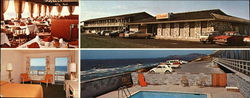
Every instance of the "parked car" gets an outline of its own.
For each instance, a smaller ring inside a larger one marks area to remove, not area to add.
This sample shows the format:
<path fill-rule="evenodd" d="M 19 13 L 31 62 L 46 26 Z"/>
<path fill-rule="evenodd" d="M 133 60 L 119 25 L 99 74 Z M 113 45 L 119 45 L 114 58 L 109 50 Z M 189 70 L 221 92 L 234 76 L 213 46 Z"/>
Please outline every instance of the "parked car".
<path fill-rule="evenodd" d="M 119 37 L 119 34 L 124 32 L 122 31 L 114 31 L 110 33 L 109 36 L 112 37 Z"/>
<path fill-rule="evenodd" d="M 124 32 L 119 34 L 119 37 L 128 38 L 129 38 L 130 33 L 131 34 L 134 34 L 136 32 L 132 31 L 126 31 Z"/>
<path fill-rule="evenodd" d="M 110 32 L 111 33 L 113 31 L 104 30 L 100 32 L 99 35 L 102 36 L 108 36 Z"/>
<path fill-rule="evenodd" d="M 217 31 L 213 31 L 211 32 L 205 32 L 205 34 L 201 35 L 200 38 L 200 42 L 204 43 L 204 44 L 208 42 L 214 44 L 215 43 L 214 40 L 215 35 L 216 36 L 223 35 L 219 32 Z"/>
<path fill-rule="evenodd" d="M 149 71 L 151 73 L 169 73 L 173 72 L 173 70 L 169 65 L 163 64 L 162 64 L 158 65 L 158 66 L 154 68 Z"/>
<path fill-rule="evenodd" d="M 224 32 L 224 34 L 219 36 L 215 36 L 214 38 L 214 42 L 217 44 L 226 45 L 243 45 L 244 43 L 243 39 L 245 38 L 237 32 L 233 31 L 226 31 L 228 32 Z"/>
<path fill-rule="evenodd" d="M 181 62 L 178 60 L 170 60 L 166 61 L 166 64 L 170 66 L 172 68 L 180 68 Z"/>
<path fill-rule="evenodd" d="M 245 36 L 243 40 L 246 45 L 250 45 L 250 36 Z"/>
<path fill-rule="evenodd" d="M 137 32 L 133 33 L 135 34 L 131 34 L 130 33 L 129 38 L 150 38 L 154 35 L 150 33 L 147 33 L 139 31 Z"/>

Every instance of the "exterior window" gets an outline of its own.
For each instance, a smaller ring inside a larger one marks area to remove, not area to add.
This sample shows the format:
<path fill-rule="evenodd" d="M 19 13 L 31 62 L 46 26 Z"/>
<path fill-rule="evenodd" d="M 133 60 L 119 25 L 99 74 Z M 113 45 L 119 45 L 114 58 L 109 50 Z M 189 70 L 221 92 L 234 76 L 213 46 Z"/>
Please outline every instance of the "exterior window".
<path fill-rule="evenodd" d="M 30 58 L 30 74 L 37 75 L 44 75 L 46 70 L 46 58 Z"/>
<path fill-rule="evenodd" d="M 65 73 L 66 75 L 68 68 L 67 70 L 68 66 L 68 58 L 66 57 L 57 57 L 59 58 L 55 58 L 55 80 L 58 81 L 62 81 L 66 80 L 64 78 Z"/>

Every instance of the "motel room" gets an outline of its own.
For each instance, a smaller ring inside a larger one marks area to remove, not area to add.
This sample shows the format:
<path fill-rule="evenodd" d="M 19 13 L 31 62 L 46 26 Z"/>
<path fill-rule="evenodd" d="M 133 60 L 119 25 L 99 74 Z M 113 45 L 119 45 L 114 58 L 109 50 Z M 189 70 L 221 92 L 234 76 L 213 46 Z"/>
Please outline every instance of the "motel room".
<path fill-rule="evenodd" d="M 0 47 L 3 48 L 75 48 L 79 47 L 78 44 L 78 28 L 79 6 L 79 0 L 1 0 L 1 42 Z"/>
<path fill-rule="evenodd" d="M 27 97 L 34 98 L 79 98 L 79 89 L 78 85 L 79 83 L 79 79 L 78 75 L 79 73 L 78 69 L 79 69 L 78 57 L 79 51 L 75 50 L 1 50 L 1 64 L 0 97 L 10 97 L 14 98 L 18 97 L 27 98 Z"/>

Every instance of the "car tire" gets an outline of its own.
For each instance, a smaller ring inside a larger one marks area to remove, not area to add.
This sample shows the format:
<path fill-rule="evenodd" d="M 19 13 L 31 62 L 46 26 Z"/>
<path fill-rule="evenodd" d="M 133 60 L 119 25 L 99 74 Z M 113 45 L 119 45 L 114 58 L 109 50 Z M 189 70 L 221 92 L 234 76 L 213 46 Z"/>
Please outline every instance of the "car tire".
<path fill-rule="evenodd" d="M 156 72 L 152 70 L 148 73 L 154 73 L 152 74 L 156 73 Z"/>
<path fill-rule="evenodd" d="M 166 72 L 165 70 L 165 74 L 170 74 L 171 72 L 167 70 Z"/>

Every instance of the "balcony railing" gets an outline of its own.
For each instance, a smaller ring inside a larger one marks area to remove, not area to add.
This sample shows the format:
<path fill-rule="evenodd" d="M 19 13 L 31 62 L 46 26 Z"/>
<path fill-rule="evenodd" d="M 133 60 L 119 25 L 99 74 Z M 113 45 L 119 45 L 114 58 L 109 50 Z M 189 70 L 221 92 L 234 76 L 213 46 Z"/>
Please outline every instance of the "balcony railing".
<path fill-rule="evenodd" d="M 98 27 L 111 26 L 125 26 L 125 23 L 96 23 L 94 24 L 85 24 L 85 27 Z"/>
<path fill-rule="evenodd" d="M 226 65 L 226 66 L 231 68 L 248 76 L 250 76 L 250 61 L 244 60 L 233 59 L 221 58 L 216 58 L 214 59 L 217 63 L 218 62 L 222 64 Z"/>

